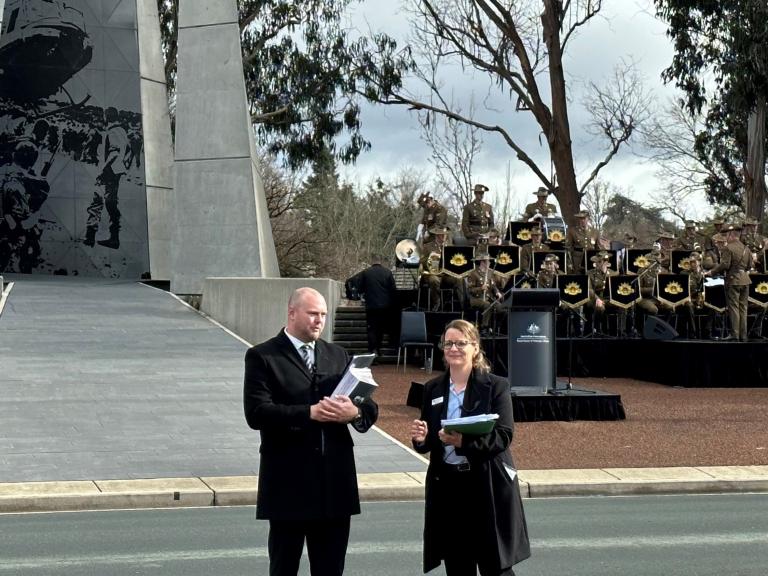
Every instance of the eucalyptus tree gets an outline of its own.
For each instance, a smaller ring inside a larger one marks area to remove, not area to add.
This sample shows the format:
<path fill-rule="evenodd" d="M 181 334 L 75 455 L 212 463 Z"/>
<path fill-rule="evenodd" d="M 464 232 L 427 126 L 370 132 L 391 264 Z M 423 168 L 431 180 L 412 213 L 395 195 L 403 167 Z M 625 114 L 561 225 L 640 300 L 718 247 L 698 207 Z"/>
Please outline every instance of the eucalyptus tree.
<path fill-rule="evenodd" d="M 700 160 L 710 171 L 705 180 L 709 200 L 715 203 L 741 206 L 748 217 L 761 218 L 765 204 L 766 92 L 768 88 L 768 5 L 765 0 L 731 0 L 727 2 L 715 2 L 708 0 L 655 0 L 657 15 L 668 23 L 667 35 L 673 40 L 675 52 L 671 64 L 663 73 L 663 80 L 673 83 L 683 91 L 685 106 L 691 115 L 704 114 L 704 125 L 696 135 L 694 148 Z"/>
<path fill-rule="evenodd" d="M 604 140 L 605 155 L 579 180 L 575 166 L 571 122 L 569 116 L 572 95 L 567 88 L 564 57 L 571 41 L 601 12 L 602 0 L 409 0 L 414 40 L 404 49 L 399 49 L 396 42 L 385 35 L 376 35 L 372 53 L 364 55 L 359 68 L 366 80 L 364 95 L 372 101 L 390 105 L 403 105 L 426 116 L 442 116 L 500 137 L 510 150 L 558 199 L 564 217 L 568 220 L 578 211 L 582 197 L 590 184 L 628 141 L 648 114 L 649 102 L 631 64 L 623 66 L 604 88 L 593 85 L 587 107 L 592 116 L 589 128 Z M 462 113 L 445 86 L 445 77 L 451 74 L 468 80 L 472 74 L 488 77 L 495 93 L 502 96 L 504 107 L 486 115 L 486 119 Z M 538 127 L 547 158 L 542 161 L 536 144 L 527 143 L 508 126 L 511 114 L 523 114 Z"/>

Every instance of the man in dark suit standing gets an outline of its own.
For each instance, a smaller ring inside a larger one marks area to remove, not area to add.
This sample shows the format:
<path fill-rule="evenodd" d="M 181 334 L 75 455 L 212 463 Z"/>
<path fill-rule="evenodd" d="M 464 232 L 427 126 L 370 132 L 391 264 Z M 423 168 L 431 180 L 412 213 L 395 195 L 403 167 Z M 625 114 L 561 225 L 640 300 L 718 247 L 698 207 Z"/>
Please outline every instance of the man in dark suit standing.
<path fill-rule="evenodd" d="M 368 327 L 368 351 L 381 355 L 381 345 L 385 332 L 391 336 L 392 319 L 395 315 L 395 309 L 397 298 L 396 285 L 392 272 L 382 265 L 382 258 L 378 254 L 371 257 L 371 266 L 360 273 L 359 289 L 365 299 L 366 318 Z"/>
<path fill-rule="evenodd" d="M 377 420 L 378 407 L 370 398 L 356 405 L 347 397 L 330 397 L 347 364 L 347 354 L 343 349 L 320 339 L 327 315 L 326 301 L 320 293 L 310 288 L 299 288 L 289 298 L 287 324 L 277 336 L 248 350 L 245 359 L 244 407 L 246 419 L 250 427 L 261 432 L 257 518 L 270 520 L 268 548 L 270 560 L 270 576 L 296 576 L 306 540 L 311 575 L 316 576 L 339 576 L 343 574 L 351 515 L 360 513 L 360 508 L 352 439 L 347 424 L 362 432 L 367 431 Z"/>

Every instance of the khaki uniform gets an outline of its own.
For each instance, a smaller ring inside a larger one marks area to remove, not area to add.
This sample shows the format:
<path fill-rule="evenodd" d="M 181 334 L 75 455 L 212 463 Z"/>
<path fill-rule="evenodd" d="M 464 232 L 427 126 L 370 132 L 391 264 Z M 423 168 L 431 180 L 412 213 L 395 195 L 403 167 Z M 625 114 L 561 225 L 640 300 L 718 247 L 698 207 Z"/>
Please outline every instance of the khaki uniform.
<path fill-rule="evenodd" d="M 586 249 L 594 249 L 597 245 L 597 234 L 593 229 L 575 225 L 568 228 L 566 236 L 565 245 L 570 258 L 571 268 L 573 273 L 582 273 L 584 269 L 584 253 Z"/>
<path fill-rule="evenodd" d="M 762 270 L 762 257 L 765 238 L 761 235 L 755 232 L 742 234 L 741 242 L 748 247 L 753 257 L 751 264 L 751 269 Z"/>
<path fill-rule="evenodd" d="M 433 200 L 432 206 L 423 208 L 423 211 L 421 223 L 424 228 L 423 243 L 425 249 L 428 242 L 433 242 L 434 236 L 428 233 L 429 229 L 435 226 L 439 226 L 444 227 L 447 222 L 447 210 L 445 207 Z"/>
<path fill-rule="evenodd" d="M 440 271 L 442 269 L 439 260 L 442 254 L 442 246 L 451 245 L 450 240 L 440 245 L 433 241 L 425 246 L 420 261 L 419 271 L 422 284 L 428 286 L 430 307 L 434 311 L 440 310 L 442 306 L 440 290 L 442 288 L 446 289 L 459 290 L 461 285 L 458 280 Z"/>
<path fill-rule="evenodd" d="M 742 341 L 747 341 L 747 320 L 749 287 L 751 281 L 747 272 L 751 264 L 751 254 L 748 247 L 738 240 L 733 240 L 722 250 L 720 263 L 711 270 L 712 275 L 724 273 L 727 299 L 728 313 L 731 331 L 730 335 Z"/>
<path fill-rule="evenodd" d="M 537 288 L 556 288 L 557 284 L 557 276 L 564 273 L 560 271 L 553 272 L 548 270 L 540 270 L 537 275 Z"/>
<path fill-rule="evenodd" d="M 486 274 L 476 268 L 467 276 L 466 285 L 469 297 L 469 304 L 471 309 L 483 312 L 495 301 L 497 296 L 501 291 L 503 287 L 504 281 L 503 277 L 489 268 Z M 482 314 L 481 319 L 481 327 L 487 328 L 490 321 L 490 314 Z"/>
<path fill-rule="evenodd" d="M 703 309 L 704 297 L 704 282 L 705 278 L 702 270 L 696 271 L 687 270 L 683 272 L 689 277 L 690 297 L 690 301 L 685 303 L 684 306 L 689 327 L 689 337 L 698 338 L 701 336 L 696 325 L 695 318 L 696 312 Z"/>
<path fill-rule="evenodd" d="M 520 250 L 520 265 L 521 271 L 535 275 L 538 271 L 534 270 L 534 261 L 533 252 L 546 252 L 550 251 L 548 246 L 540 243 L 535 246 L 532 242 L 523 246 Z"/>
<path fill-rule="evenodd" d="M 494 225 L 494 219 L 491 205 L 480 200 L 476 199 L 464 207 L 461 226 L 464 237 L 474 243 L 480 234 L 487 234 Z"/>
<path fill-rule="evenodd" d="M 587 273 L 590 283 L 590 288 L 589 301 L 586 306 L 591 310 L 593 331 L 598 332 L 603 332 L 602 328 L 604 317 L 608 303 L 608 296 L 607 292 L 608 284 L 608 277 L 616 273 L 609 270 L 603 271 L 596 267 L 589 270 Z M 597 298 L 603 301 L 603 307 L 599 308 L 597 305 Z"/>
<path fill-rule="evenodd" d="M 539 214 L 545 217 L 557 214 L 557 210 L 556 205 L 544 202 L 542 203 L 538 202 L 531 203 L 526 206 L 522 217 L 524 220 L 528 220 Z"/>
<path fill-rule="evenodd" d="M 693 250 L 697 247 L 694 245 L 699 244 L 698 249 L 701 249 L 705 245 L 706 239 L 695 232 L 688 232 L 687 228 L 680 236 L 674 239 L 671 245 L 671 248 L 677 250 Z"/>

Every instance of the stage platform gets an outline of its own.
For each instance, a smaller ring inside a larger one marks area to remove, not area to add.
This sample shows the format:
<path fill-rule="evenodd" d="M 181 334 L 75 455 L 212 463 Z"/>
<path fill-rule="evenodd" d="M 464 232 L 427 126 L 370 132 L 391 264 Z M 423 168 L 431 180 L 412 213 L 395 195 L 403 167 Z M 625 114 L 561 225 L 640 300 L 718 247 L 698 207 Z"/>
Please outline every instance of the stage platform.
<path fill-rule="evenodd" d="M 558 382 L 557 388 L 545 394 L 536 392 L 512 394 L 513 411 L 515 422 L 592 420 L 599 421 L 622 420 L 626 418 L 620 395 L 578 388 L 567 389 L 566 383 Z M 420 409 L 422 405 L 424 382 L 412 381 L 406 405 Z"/>
<path fill-rule="evenodd" d="M 558 374 L 567 376 L 571 365 L 571 377 L 624 377 L 684 387 L 768 387 L 768 340 L 744 342 L 691 340 L 571 339 L 557 339 L 557 360 Z"/>
<path fill-rule="evenodd" d="M 635 379 L 682 387 L 768 387 L 768 340 L 744 342 L 676 339 L 662 340 L 595 338 L 573 339 L 557 338 L 557 374 L 562 379 L 570 377 L 610 377 Z M 493 373 L 507 374 L 507 337 L 483 338 L 483 347 L 493 366 Z"/>

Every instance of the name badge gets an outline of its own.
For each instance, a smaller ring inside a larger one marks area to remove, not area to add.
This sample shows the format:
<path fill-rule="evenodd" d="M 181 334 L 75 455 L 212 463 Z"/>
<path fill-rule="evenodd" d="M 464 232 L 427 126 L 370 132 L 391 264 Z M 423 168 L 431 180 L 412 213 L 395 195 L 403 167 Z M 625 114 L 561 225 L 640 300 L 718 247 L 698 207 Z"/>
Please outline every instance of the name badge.
<path fill-rule="evenodd" d="M 437 397 L 432 399 L 431 404 L 433 406 L 440 404 L 443 402 L 444 398 L 441 396 L 442 397 Z"/>

